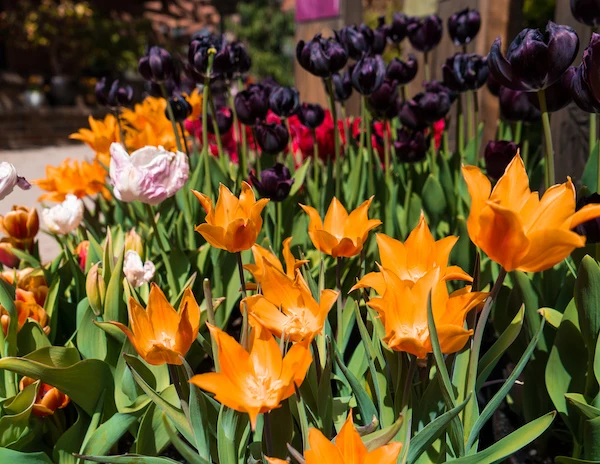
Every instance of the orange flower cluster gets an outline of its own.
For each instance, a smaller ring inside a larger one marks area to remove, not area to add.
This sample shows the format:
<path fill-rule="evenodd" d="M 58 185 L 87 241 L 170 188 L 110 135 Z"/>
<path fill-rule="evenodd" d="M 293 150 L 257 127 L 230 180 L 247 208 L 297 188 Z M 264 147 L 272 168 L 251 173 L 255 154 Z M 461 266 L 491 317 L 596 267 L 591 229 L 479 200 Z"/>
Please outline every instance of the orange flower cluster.
<path fill-rule="evenodd" d="M 42 417 L 53 415 L 57 409 L 63 409 L 69 404 L 70 398 L 62 392 L 56 388 L 44 383 L 40 383 L 32 410 L 33 414 Z M 35 379 L 28 377 L 23 377 L 19 383 L 20 392 L 22 391 L 28 386 L 36 382 Z"/>
<path fill-rule="evenodd" d="M 13 206 L 12 210 L 3 216 L 0 216 L 0 231 L 8 236 L 0 240 L 0 262 L 9 267 L 16 267 L 20 261 L 18 257 L 10 250 L 14 248 L 31 252 L 33 248 L 34 239 L 39 230 L 39 217 L 36 209 L 23 206 Z"/>
<path fill-rule="evenodd" d="M 108 167 L 110 163 L 110 145 L 114 142 L 120 142 L 120 137 L 118 125 L 115 115 L 107 114 L 103 120 L 96 120 L 91 116 L 87 117 L 90 128 L 82 128 L 76 133 L 70 135 L 69 138 L 82 141 L 88 145 L 96 154 L 97 160 L 105 166 Z"/>

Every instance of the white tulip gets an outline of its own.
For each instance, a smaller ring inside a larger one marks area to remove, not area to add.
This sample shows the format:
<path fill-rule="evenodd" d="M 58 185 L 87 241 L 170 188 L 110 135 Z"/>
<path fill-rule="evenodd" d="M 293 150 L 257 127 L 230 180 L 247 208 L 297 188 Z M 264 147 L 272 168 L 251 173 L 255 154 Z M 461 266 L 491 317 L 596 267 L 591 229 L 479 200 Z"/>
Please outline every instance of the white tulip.
<path fill-rule="evenodd" d="M 143 263 L 139 254 L 136 251 L 130 250 L 126 252 L 124 259 L 123 271 L 127 279 L 133 287 L 137 288 L 150 281 L 151 281 L 155 273 L 155 266 L 150 260 Z"/>
<path fill-rule="evenodd" d="M 64 235 L 69 233 L 76 229 L 82 221 L 84 213 L 84 205 L 82 200 L 71 194 L 68 194 L 63 202 L 51 208 L 47 208 L 42 211 L 42 216 L 45 224 L 52 233 Z"/>
<path fill-rule="evenodd" d="M 22 189 L 26 190 L 32 187 L 31 186 L 24 177 L 17 176 L 16 168 L 11 163 L 5 162 L 0 162 L 0 200 L 4 199 L 8 195 L 12 192 L 15 186 L 18 186 Z"/>

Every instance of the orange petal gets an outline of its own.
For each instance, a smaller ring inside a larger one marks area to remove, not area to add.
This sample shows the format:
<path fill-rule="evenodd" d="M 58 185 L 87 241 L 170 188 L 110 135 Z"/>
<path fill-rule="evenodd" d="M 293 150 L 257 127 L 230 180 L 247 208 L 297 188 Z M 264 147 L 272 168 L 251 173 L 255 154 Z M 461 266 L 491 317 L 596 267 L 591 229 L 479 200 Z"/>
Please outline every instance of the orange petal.
<path fill-rule="evenodd" d="M 251 209 L 256 202 L 256 199 L 252 188 L 246 181 L 242 181 L 241 190 L 239 197 L 239 207 L 249 216 Z"/>
<path fill-rule="evenodd" d="M 324 230 L 316 230 L 311 232 L 309 228 L 309 236 L 310 236 L 314 246 L 320 251 L 327 254 L 331 255 L 332 251 L 339 243 L 337 238 L 328 232 Z"/>
<path fill-rule="evenodd" d="M 571 229 L 587 221 L 600 217 L 600 204 L 588 204 L 572 215 L 567 228 Z"/>
<path fill-rule="evenodd" d="M 363 464 L 368 452 L 358 433 L 354 427 L 352 417 L 352 411 L 350 411 L 346 420 L 335 440 L 335 444 L 344 458 L 344 463 L 353 464 Z"/>
<path fill-rule="evenodd" d="M 200 202 L 206 213 L 206 222 L 212 222 L 213 214 L 213 204 L 211 199 L 205 195 L 193 189 L 192 192 Z"/>
<path fill-rule="evenodd" d="M 307 346 L 306 342 L 294 344 L 285 356 L 282 362 L 282 366 L 280 378 L 283 384 L 289 387 L 283 392 L 283 393 L 280 399 L 283 400 L 288 398 L 294 394 L 294 384 L 299 387 L 302 383 L 309 367 L 312 362 L 312 356 L 310 351 Z"/>
<path fill-rule="evenodd" d="M 193 376 L 189 382 L 204 390 L 215 394 L 215 399 L 225 406 L 240 412 L 246 412 L 247 408 L 245 390 L 240 388 L 240 386 L 232 382 L 228 376 L 222 373 L 206 373 Z"/>
<path fill-rule="evenodd" d="M 319 303 L 319 319 L 324 321 L 337 299 L 339 295 L 339 292 L 330 289 L 326 289 L 321 292 Z"/>
<path fill-rule="evenodd" d="M 560 229 L 550 229 L 548 230 L 538 230 L 528 236 L 530 242 L 530 246 L 527 254 L 523 257 L 519 263 L 518 269 L 530 272 L 539 272 L 550 268 L 562 261 L 570 255 L 575 248 L 584 247 L 587 238 L 571 231 Z"/>
<path fill-rule="evenodd" d="M 470 337 L 473 333 L 473 330 L 465 330 L 462 326 L 452 325 L 438 325 L 436 329 L 438 336 L 442 353 L 445 354 L 450 354 L 461 350 L 465 345 Z M 428 351 L 432 353 L 431 343 L 429 338 Z"/>
<path fill-rule="evenodd" d="M 309 233 L 316 230 L 323 230 L 323 224 L 320 216 L 317 210 L 310 206 L 299 204 L 302 209 L 309 215 L 309 224 L 308 229 Z"/>
<path fill-rule="evenodd" d="M 268 263 L 265 263 L 263 277 L 261 282 L 263 293 L 268 300 L 277 307 L 292 308 L 298 307 L 301 303 L 300 299 L 301 295 L 300 289 L 283 273 Z"/>
<path fill-rule="evenodd" d="M 192 331 L 192 336 L 194 340 L 197 336 L 198 331 L 200 323 L 201 311 L 200 307 L 197 302 L 194 296 L 190 287 L 185 289 L 183 296 L 179 305 L 179 313 L 181 313 L 182 309 L 187 307 L 187 313 Z"/>
<path fill-rule="evenodd" d="M 164 332 L 170 337 L 174 339 L 178 329 L 180 317 L 171 305 L 162 291 L 155 283 L 152 283 L 148 300 L 147 315 L 150 322 L 154 330 L 155 336 L 159 332 Z"/>
<path fill-rule="evenodd" d="M 250 249 L 257 239 L 258 232 L 255 228 L 253 223 L 242 218 L 238 218 L 229 223 L 225 236 L 225 242 L 227 246 L 227 250 L 232 253 Z"/>
<path fill-rule="evenodd" d="M 132 331 L 140 346 L 144 346 L 144 352 L 151 348 L 151 341 L 155 339 L 155 335 L 154 328 L 147 312 L 133 297 L 130 296 L 128 308 L 129 321 Z"/>
<path fill-rule="evenodd" d="M 338 244 L 331 249 L 331 256 L 335 258 L 340 257 L 352 257 L 360 253 L 362 249 L 362 241 L 358 240 L 356 244 L 351 238 L 345 237 L 340 240 Z"/>
<path fill-rule="evenodd" d="M 343 237 L 347 220 L 349 217 L 345 208 L 339 200 L 335 196 L 331 202 L 324 219 L 323 227 L 325 231 L 339 238 Z"/>
<path fill-rule="evenodd" d="M 526 228 L 528 235 L 535 230 L 560 228 L 564 223 L 569 221 L 575 210 L 575 189 L 569 178 L 569 181 L 562 184 L 554 185 L 547 190 L 539 201 L 532 200 L 523 208 L 519 214 Z"/>
<path fill-rule="evenodd" d="M 402 443 L 394 442 L 380 447 L 368 453 L 368 454 L 363 464 L 395 464 L 397 461 L 402 447 Z"/>
<path fill-rule="evenodd" d="M 226 231 L 222 227 L 218 226 L 211 225 L 206 223 L 197 226 L 195 230 L 200 233 L 207 242 L 212 246 L 216 248 L 223 249 L 227 249 Z"/>
<path fill-rule="evenodd" d="M 220 368 L 222 373 L 228 377 L 232 383 L 236 385 L 241 389 L 245 389 L 246 381 L 247 377 L 252 374 L 248 352 L 232 337 L 211 324 L 207 324 L 213 338 L 217 344 Z"/>
<path fill-rule="evenodd" d="M 318 429 L 310 428 L 308 437 L 310 448 L 303 453 L 307 464 L 346 464 L 338 448 L 325 437 Z"/>
<path fill-rule="evenodd" d="M 463 177 L 467 185 L 471 201 L 470 213 L 467 221 L 467 225 L 470 238 L 475 244 L 479 246 L 478 239 L 480 224 L 479 217 L 487 202 L 491 193 L 491 184 L 488 178 L 482 173 L 480 169 L 474 166 L 463 166 L 462 171 Z"/>
<path fill-rule="evenodd" d="M 252 246 L 252 251 L 255 263 L 256 263 L 260 270 L 263 266 L 262 261 L 263 259 L 267 261 L 276 268 L 283 273 L 283 267 L 279 259 L 269 250 L 259 245 L 256 244 Z"/>
<path fill-rule="evenodd" d="M 520 211 L 529 198 L 531 191 L 529 187 L 529 179 L 523 162 L 520 156 L 516 155 L 511 161 L 507 167 L 503 176 L 499 179 L 491 193 L 490 201 L 497 202 L 503 207 L 512 209 L 514 211 Z"/>
<path fill-rule="evenodd" d="M 254 295 L 244 299 L 245 304 L 246 303 L 249 316 L 252 317 L 263 326 L 280 338 L 285 325 L 288 321 L 288 317 L 283 314 L 278 308 L 261 295 Z"/>
<path fill-rule="evenodd" d="M 408 274 L 405 277 L 407 265 L 407 253 L 405 244 L 400 241 L 379 232 L 376 237 L 381 263 L 383 267 L 393 270 L 398 275 L 402 278 L 409 278 Z M 408 241 L 410 240 L 410 235 Z"/>
<path fill-rule="evenodd" d="M 148 363 L 152 365 L 164 365 L 162 364 L 181 365 L 183 360 L 180 357 L 180 353 L 170 349 L 161 344 L 154 344 L 150 349 L 143 358 Z"/>
<path fill-rule="evenodd" d="M 472 276 L 471 276 L 461 268 L 458 266 L 448 266 L 442 278 L 447 281 L 450 280 L 461 280 L 469 282 L 472 282 L 473 280 Z"/>
<path fill-rule="evenodd" d="M 123 324 L 119 322 L 113 321 L 106 321 L 109 323 L 119 328 L 127 337 L 137 353 L 144 359 L 147 351 L 144 345 L 140 344 L 133 333 L 130 330 L 130 329 Z"/>
<path fill-rule="evenodd" d="M 384 295 L 386 288 L 386 283 L 382 273 L 380 272 L 372 272 L 367 274 L 361 279 L 351 288 L 350 292 L 362 288 L 374 288 L 379 295 Z"/>
<path fill-rule="evenodd" d="M 219 196 L 214 211 L 214 218 L 213 223 L 223 228 L 226 228 L 238 206 L 239 201 L 226 186 L 221 183 L 219 187 Z"/>
<path fill-rule="evenodd" d="M 257 377 L 277 378 L 282 371 L 282 360 L 280 348 L 270 331 L 266 330 L 255 329 L 253 341 L 250 352 L 249 357 L 250 362 L 253 367 L 253 371 Z"/>

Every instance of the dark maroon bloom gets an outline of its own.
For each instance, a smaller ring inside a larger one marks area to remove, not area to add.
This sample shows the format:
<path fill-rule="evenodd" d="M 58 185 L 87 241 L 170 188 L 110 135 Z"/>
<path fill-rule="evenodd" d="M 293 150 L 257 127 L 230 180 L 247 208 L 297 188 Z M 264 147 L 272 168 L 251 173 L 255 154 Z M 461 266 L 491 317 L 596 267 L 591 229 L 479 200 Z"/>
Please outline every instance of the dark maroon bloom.
<path fill-rule="evenodd" d="M 541 113 L 531 102 L 526 92 L 509 89 L 505 87 L 500 87 L 499 94 L 499 103 L 501 116 L 504 120 L 511 121 L 515 121 L 532 122 L 539 121 L 541 117 Z"/>
<path fill-rule="evenodd" d="M 287 118 L 296 113 L 299 107 L 299 93 L 294 87 L 277 87 L 270 92 L 269 99 L 269 106 L 274 113 L 281 117 Z"/>
<path fill-rule="evenodd" d="M 292 185 L 294 181 L 288 168 L 281 163 L 277 163 L 271 168 L 266 169 L 262 171 L 259 180 L 251 172 L 250 179 L 252 184 L 263 198 L 268 198 L 273 201 L 278 202 L 285 200 L 289 195 Z"/>
<path fill-rule="evenodd" d="M 133 91 L 132 87 L 128 85 L 124 86 L 120 86 L 119 80 L 114 80 L 107 92 L 106 77 L 101 78 L 95 86 L 95 93 L 97 101 L 99 104 L 113 108 L 119 106 L 123 106 L 131 104 L 133 97 Z"/>
<path fill-rule="evenodd" d="M 435 122 L 445 117 L 450 109 L 452 102 L 452 96 L 448 89 L 439 83 L 432 81 L 424 92 L 419 93 L 405 103 L 400 110 L 399 117 L 402 123 L 409 128 L 415 130 L 422 130 L 431 125 Z"/>
<path fill-rule="evenodd" d="M 289 139 L 289 134 L 285 124 L 274 122 L 276 123 L 258 123 L 255 128 L 256 139 L 263 153 L 274 155 L 283 151 L 287 146 Z"/>
<path fill-rule="evenodd" d="M 171 54 L 164 49 L 153 45 L 149 50 L 146 56 L 143 57 L 139 60 L 138 69 L 144 79 L 156 83 L 161 83 L 170 78 L 175 74 L 175 67 Z"/>
<path fill-rule="evenodd" d="M 574 229 L 576 233 L 587 237 L 586 244 L 600 243 L 600 218 L 595 218 L 579 225 Z M 576 210 L 579 210 L 589 204 L 596 204 L 600 203 L 600 195 L 597 193 L 592 193 L 591 195 L 582 197 L 577 201 Z"/>
<path fill-rule="evenodd" d="M 538 29 L 523 29 L 511 43 L 505 58 L 502 54 L 500 36 L 495 41 L 488 56 L 488 64 L 491 74 L 501 85 L 515 90 L 536 91 L 547 88 L 559 79 L 572 63 L 577 54 L 579 46 L 579 40 L 577 35 L 571 27 L 556 24 L 549 20 L 544 33 Z"/>
<path fill-rule="evenodd" d="M 498 180 L 504 173 L 507 166 L 517 153 L 519 148 L 517 144 L 511 141 L 491 141 L 486 145 L 484 156 L 485 164 L 488 177 L 494 180 Z"/>
<path fill-rule="evenodd" d="M 183 122 L 192 112 L 192 108 L 190 104 L 184 97 L 180 96 L 176 96 L 169 99 L 169 104 L 171 107 L 175 121 L 179 122 Z M 167 108 L 165 111 L 165 115 L 169 120 L 169 113 Z"/>
<path fill-rule="evenodd" d="M 336 101 L 343 102 L 347 100 L 351 96 L 352 92 L 351 71 L 345 71 L 347 72 L 333 74 L 332 77 L 334 89 L 334 96 Z"/>
<path fill-rule="evenodd" d="M 213 66 L 214 72 L 217 74 L 222 74 L 230 76 L 243 73 L 248 72 L 251 66 L 251 59 L 247 52 L 245 47 L 241 41 L 234 41 L 224 46 L 215 56 Z"/>
<path fill-rule="evenodd" d="M 572 74 L 570 80 L 570 87 L 571 95 L 576 104 L 583 110 L 590 113 L 600 113 L 600 69 L 600 34 L 593 33 L 588 46 L 584 50 L 582 63 L 576 68 L 570 68 Z"/>
<path fill-rule="evenodd" d="M 231 128 L 233 124 L 233 117 L 231 109 L 227 107 L 221 107 L 216 109 L 216 117 L 217 127 L 221 135 L 228 133 Z M 208 113 L 207 118 L 207 124 L 208 132 L 212 134 L 216 133 L 214 132 L 213 122 L 212 115 Z"/>
<path fill-rule="evenodd" d="M 444 79 L 444 85 L 450 89 L 455 91 L 462 92 L 470 90 L 475 90 L 481 87 L 486 83 L 488 76 L 487 58 L 474 54 L 466 54 L 458 53 L 447 59 L 445 64 L 442 66 L 442 70 Z"/>
<path fill-rule="evenodd" d="M 252 84 L 245 90 L 237 93 L 234 100 L 235 109 L 239 120 L 246 125 L 254 125 L 257 119 L 261 120 L 265 118 L 269 109 L 269 102 L 264 87 L 260 84 Z"/>
<path fill-rule="evenodd" d="M 579 22 L 594 27 L 600 24 L 600 0 L 571 0 L 570 3 L 571 10 L 573 17 Z"/>
<path fill-rule="evenodd" d="M 442 37 L 443 27 L 441 19 L 436 15 L 432 15 L 422 18 L 413 18 L 407 28 L 408 37 L 413 48 L 422 52 L 428 52 L 438 45 Z"/>
<path fill-rule="evenodd" d="M 338 40 L 346 49 L 350 58 L 357 60 L 364 54 L 370 53 L 373 40 L 373 31 L 366 25 L 362 24 L 359 28 L 355 25 L 345 26 L 339 31 L 335 33 Z"/>
<path fill-rule="evenodd" d="M 498 97 L 501 86 L 501 85 L 498 81 L 494 79 L 492 75 L 488 72 L 487 87 L 491 94 Z"/>
<path fill-rule="evenodd" d="M 402 61 L 398 58 L 395 58 L 388 64 L 386 72 L 386 78 L 397 81 L 399 85 L 405 85 L 412 81 L 418 72 L 418 62 L 416 58 L 413 54 L 409 54 L 407 61 Z"/>
<path fill-rule="evenodd" d="M 393 144 L 394 150 L 397 157 L 400 162 L 411 163 L 421 161 L 425 159 L 430 143 L 429 137 L 424 135 L 423 131 L 417 131 L 413 132 L 401 127 L 397 132 L 397 137 Z"/>
<path fill-rule="evenodd" d="M 379 89 L 369 95 L 367 103 L 370 110 L 378 119 L 391 119 L 398 114 L 398 92 L 397 90 L 398 86 L 396 81 L 386 79 L 379 88 Z"/>
<path fill-rule="evenodd" d="M 348 54 L 344 47 L 334 38 L 323 38 L 321 34 L 317 34 L 312 40 L 306 43 L 302 40 L 298 42 L 296 50 L 297 59 L 301 66 L 313 75 L 320 77 L 329 77 L 333 73 L 337 72 L 344 67 L 348 59 Z"/>
<path fill-rule="evenodd" d="M 545 95 L 546 107 L 548 112 L 556 112 L 568 105 L 572 101 L 571 90 L 571 85 L 572 79 L 576 71 L 574 67 L 570 67 L 561 77 L 560 79 L 546 89 L 545 90 Z M 530 101 L 536 108 L 540 109 L 539 99 L 536 93 L 527 92 L 527 95 Z"/>
<path fill-rule="evenodd" d="M 194 36 L 189 44 L 188 53 L 188 61 L 198 75 L 203 76 L 206 74 L 209 60 L 209 50 L 214 48 L 215 54 L 213 65 L 213 72 L 216 74 L 226 73 L 229 68 L 229 56 L 225 51 L 225 44 L 222 35 L 206 34 Z"/>
<path fill-rule="evenodd" d="M 371 46 L 371 53 L 376 54 L 382 54 L 386 48 L 387 42 L 387 27 L 385 24 L 385 16 L 378 17 L 378 25 L 373 31 L 373 38 Z"/>
<path fill-rule="evenodd" d="M 318 104 L 303 103 L 300 106 L 297 113 L 299 119 L 302 124 L 306 127 L 313 130 L 320 126 L 324 122 L 325 114 L 323 108 Z"/>
<path fill-rule="evenodd" d="M 392 20 L 391 24 L 387 26 L 386 30 L 388 39 L 395 44 L 399 44 L 407 35 L 407 29 L 409 22 L 409 18 L 403 13 L 398 12 L 393 14 Z"/>
<path fill-rule="evenodd" d="M 481 23 L 481 17 L 479 12 L 474 9 L 465 8 L 453 14 L 448 20 L 448 31 L 455 45 L 465 45 L 471 42 L 475 37 L 479 31 Z"/>
<path fill-rule="evenodd" d="M 363 56 L 356 64 L 352 72 L 352 84 L 357 91 L 363 95 L 368 95 L 377 90 L 382 84 L 385 78 L 386 70 L 385 64 L 381 56 L 377 55 L 378 56 Z"/>

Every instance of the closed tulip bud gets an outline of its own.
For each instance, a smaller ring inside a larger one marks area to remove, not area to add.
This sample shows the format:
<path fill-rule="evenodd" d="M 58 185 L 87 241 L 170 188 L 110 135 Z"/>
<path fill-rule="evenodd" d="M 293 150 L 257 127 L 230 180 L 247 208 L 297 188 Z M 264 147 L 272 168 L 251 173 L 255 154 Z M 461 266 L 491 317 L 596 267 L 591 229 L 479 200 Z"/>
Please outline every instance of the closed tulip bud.
<path fill-rule="evenodd" d="M 98 316 L 103 313 L 103 308 L 106 292 L 106 284 L 102 275 L 102 270 L 99 269 L 100 263 L 95 263 L 90 269 L 86 277 L 86 292 L 90 306 L 95 315 Z"/>
<path fill-rule="evenodd" d="M 579 40 L 577 35 L 571 27 L 556 24 L 549 20 L 544 33 L 538 29 L 525 29 L 521 31 L 511 44 L 505 58 L 501 51 L 501 40 L 499 36 L 493 44 L 487 60 L 491 75 L 502 85 L 515 90 L 536 91 L 547 88 L 559 79 L 572 63 L 577 54 L 579 46 Z"/>
<path fill-rule="evenodd" d="M 52 233 L 61 235 L 65 235 L 77 229 L 83 218 L 84 210 L 84 205 L 82 200 L 71 194 L 68 194 L 63 202 L 51 208 L 42 210 L 42 217 L 45 224 Z"/>
<path fill-rule="evenodd" d="M 386 30 L 388 39 L 395 44 L 399 44 L 407 35 L 407 30 L 409 22 L 409 18 L 403 13 L 398 12 L 393 14 L 392 21 Z"/>
<path fill-rule="evenodd" d="M 214 59 L 214 70 L 216 74 L 222 74 L 229 75 L 240 74 L 248 72 L 251 66 L 251 59 L 241 41 L 235 41 L 228 44 L 220 51 L 216 55 Z"/>
<path fill-rule="evenodd" d="M 269 105 L 271 110 L 277 115 L 284 118 L 288 118 L 294 114 L 295 114 L 299 107 L 299 93 L 294 87 L 277 87 L 270 92 L 269 99 Z"/>
<path fill-rule="evenodd" d="M 189 166 L 186 154 L 181 152 L 170 152 L 161 147 L 146 146 L 129 155 L 119 143 L 112 143 L 110 149 L 111 157 L 109 175 L 114 188 L 115 197 L 123 202 L 140 201 L 147 204 L 155 205 L 176 194 L 188 180 L 189 172 Z"/>
<path fill-rule="evenodd" d="M 214 52 L 215 56 L 213 63 L 213 72 L 219 74 L 222 70 L 219 64 L 225 62 L 229 67 L 229 54 L 225 53 L 224 48 L 225 44 L 221 35 L 203 34 L 193 37 L 189 44 L 188 53 L 188 61 L 196 73 L 195 80 L 199 77 L 202 77 L 206 74 L 209 60 L 209 54 Z M 220 55 L 218 59 L 216 55 Z"/>
<path fill-rule="evenodd" d="M 70 403 L 70 398 L 65 394 L 53 386 L 41 382 L 38 388 L 37 394 L 32 409 L 32 413 L 39 417 L 45 417 L 51 415 L 53 415 L 56 410 L 65 408 Z M 28 377 L 23 377 L 18 385 L 21 392 L 28 386 L 36 382 L 35 379 Z"/>
<path fill-rule="evenodd" d="M 401 105 L 400 107 L 398 116 L 403 126 L 404 126 L 414 131 L 422 131 L 428 127 L 428 123 L 421 117 L 421 113 L 417 104 L 414 100 L 409 100 Z"/>
<path fill-rule="evenodd" d="M 499 104 L 501 117 L 508 121 L 514 121 L 533 122 L 541 120 L 541 113 L 531 102 L 526 92 L 509 89 L 505 87 L 500 87 L 499 92 Z"/>
<path fill-rule="evenodd" d="M 445 86 L 454 91 L 461 92 L 478 89 L 486 83 L 489 73 L 487 63 L 487 57 L 482 57 L 476 54 L 464 54 L 458 53 L 453 56 L 448 58 L 442 68 Z"/>
<path fill-rule="evenodd" d="M 332 75 L 332 79 L 334 88 L 334 94 L 335 100 L 339 102 L 343 102 L 347 100 L 352 95 L 352 91 L 351 72 L 347 71 L 342 73 L 336 73 Z"/>
<path fill-rule="evenodd" d="M 144 254 L 144 249 L 141 236 L 138 234 L 134 228 L 132 228 L 126 233 L 125 238 L 125 243 L 124 247 L 125 251 L 135 251 L 138 255 L 143 256 Z"/>
<path fill-rule="evenodd" d="M 386 79 L 395 80 L 400 86 L 405 85 L 412 81 L 418 72 L 418 62 L 416 58 L 413 54 L 409 54 L 407 60 L 403 61 L 398 58 L 395 58 L 388 64 L 386 72 Z"/>
<path fill-rule="evenodd" d="M 546 108 L 548 112 L 556 112 L 568 105 L 573 100 L 571 92 L 572 81 L 573 77 L 576 73 L 576 69 L 574 67 L 570 67 L 561 77 L 561 78 L 545 90 L 545 94 Z M 527 96 L 532 104 L 538 109 L 540 110 L 539 99 L 536 93 L 531 92 L 527 92 Z"/>
<path fill-rule="evenodd" d="M 95 91 L 96 99 L 99 104 L 113 108 L 119 106 L 123 106 L 131 104 L 133 97 L 133 90 L 131 86 L 120 86 L 119 80 L 114 80 L 109 89 L 107 89 L 106 77 L 101 78 L 95 86 Z"/>
<path fill-rule="evenodd" d="M 283 151 L 287 146 L 289 139 L 288 130 L 284 124 L 274 122 L 276 123 L 258 123 L 255 128 L 256 139 L 262 151 L 266 154 L 275 155 Z"/>
<path fill-rule="evenodd" d="M 180 96 L 176 96 L 169 99 L 169 104 L 173 112 L 173 115 L 176 122 L 183 122 L 190 115 L 192 111 L 192 107 L 188 101 L 184 97 Z M 168 109 L 165 109 L 165 117 L 169 120 L 169 114 Z"/>
<path fill-rule="evenodd" d="M 144 79 L 156 83 L 161 83 L 174 76 L 175 72 L 175 67 L 171 54 L 164 49 L 156 46 L 154 46 L 149 49 L 148 54 L 139 60 L 138 69 Z"/>
<path fill-rule="evenodd" d="M 448 31 L 455 45 L 465 45 L 471 42 L 475 37 L 479 31 L 481 23 L 481 17 L 479 12 L 474 9 L 465 8 L 453 14 L 448 20 Z"/>
<path fill-rule="evenodd" d="M 268 198 L 273 201 L 278 202 L 285 200 L 289 195 L 291 187 L 294 182 L 289 169 L 281 163 L 277 163 L 271 168 L 266 169 L 261 172 L 259 181 L 253 174 L 250 174 L 251 182 L 262 198 Z"/>
<path fill-rule="evenodd" d="M 23 206 L 13 206 L 12 210 L 5 215 L 0 217 L 0 230 L 18 244 L 29 249 L 39 229 L 39 217 L 36 209 Z"/>
<path fill-rule="evenodd" d="M 335 32 L 339 42 L 344 46 L 348 53 L 349 57 L 359 61 L 362 55 L 370 52 L 373 39 L 373 31 L 367 26 L 363 24 L 359 28 L 355 25 L 345 26 L 338 32 Z"/>
<path fill-rule="evenodd" d="M 15 185 L 24 190 L 31 188 L 31 184 L 23 177 L 18 176 L 16 169 L 11 163 L 5 162 L 0 162 L 0 200 L 4 199 L 8 195 L 13 192 Z"/>
<path fill-rule="evenodd" d="M 431 15 L 423 18 L 413 18 L 407 28 L 407 35 L 412 46 L 417 50 L 423 52 L 428 52 L 438 45 L 442 37 L 443 27 L 441 19 L 436 15 Z"/>
<path fill-rule="evenodd" d="M 407 163 L 412 163 L 421 161 L 425 159 L 430 143 L 429 137 L 426 137 L 422 131 L 410 131 L 405 128 L 402 128 L 397 131 L 397 137 L 393 144 L 395 155 L 400 162 Z"/>
<path fill-rule="evenodd" d="M 155 265 L 150 261 L 143 262 L 139 254 L 136 251 L 130 250 L 125 253 L 123 268 L 124 275 L 132 286 L 136 288 L 150 282 L 154 276 L 155 272 Z"/>
<path fill-rule="evenodd" d="M 600 71 L 598 70 L 600 63 L 600 34 L 592 33 L 589 44 L 584 51 L 582 62 L 577 68 L 571 68 L 565 74 L 569 73 L 569 86 L 571 95 L 576 104 L 583 110 L 590 113 L 600 113 Z"/>
<path fill-rule="evenodd" d="M 571 11 L 574 18 L 581 23 L 593 27 L 600 25 L 600 0 L 570 0 Z"/>
<path fill-rule="evenodd" d="M 333 73 L 337 72 L 345 66 L 348 59 L 348 54 L 343 45 L 338 42 L 335 38 L 323 38 L 321 34 L 317 34 L 312 40 L 306 43 L 302 40 L 298 42 L 296 49 L 296 56 L 299 63 L 303 68 L 312 74 L 319 77 L 329 77 Z"/>
<path fill-rule="evenodd" d="M 89 240 L 84 240 L 79 243 L 75 249 L 75 254 L 78 259 L 80 268 L 85 272 L 87 262 L 87 258 L 89 250 Z"/>
<path fill-rule="evenodd" d="M 12 251 L 14 247 L 10 239 L 6 238 L 0 239 L 0 263 L 5 266 L 12 268 L 18 267 L 20 260 Z"/>
<path fill-rule="evenodd" d="M 430 86 L 426 87 L 427 91 L 419 93 L 410 100 L 404 104 L 400 112 L 400 119 L 404 125 L 414 130 L 422 130 L 426 127 L 445 117 L 450 109 L 452 102 L 452 96 L 448 89 L 438 83 L 435 83 Z"/>
<path fill-rule="evenodd" d="M 600 218 L 595 218 L 578 225 L 575 229 L 575 232 L 586 237 L 586 244 L 591 244 L 600 243 Z M 578 211 L 587 205 L 594 204 L 600 204 L 600 196 L 597 192 L 590 195 L 579 198 L 576 205 L 576 210 Z"/>
<path fill-rule="evenodd" d="M 517 144 L 511 141 L 490 141 L 487 145 L 485 149 L 484 157 L 487 175 L 494 180 L 498 180 L 504 173 L 506 168 L 518 152 L 519 148 Z"/>
<path fill-rule="evenodd" d="M 373 39 L 371 47 L 371 53 L 376 54 L 382 54 L 385 50 L 387 43 L 387 27 L 385 24 L 385 17 L 381 15 L 378 19 L 378 24 L 377 28 L 373 30 Z"/>
<path fill-rule="evenodd" d="M 221 135 L 225 134 L 229 132 L 233 124 L 233 117 L 231 109 L 227 107 L 221 107 L 216 109 L 216 118 L 217 126 Z M 208 129 L 208 133 L 214 134 L 213 119 L 212 115 L 207 115 Z"/>
<path fill-rule="evenodd" d="M 373 57 L 367 56 L 363 56 L 356 64 L 352 72 L 352 84 L 357 91 L 363 95 L 368 95 L 374 92 L 382 85 L 385 78 L 386 70 L 385 64 L 381 56 L 378 55 Z"/>
<path fill-rule="evenodd" d="M 377 117 L 381 119 L 391 119 L 398 114 L 398 105 L 397 101 L 398 97 L 398 86 L 396 82 L 388 79 L 386 79 L 380 87 L 374 92 L 370 94 L 367 101 L 370 111 Z"/>
<path fill-rule="evenodd" d="M 252 84 L 245 90 L 237 93 L 234 100 L 235 109 L 239 120 L 246 125 L 254 125 L 257 119 L 261 120 L 265 118 L 269 109 L 269 100 L 264 88 L 261 84 Z"/>
<path fill-rule="evenodd" d="M 322 107 L 318 104 L 302 103 L 298 110 L 297 115 L 301 123 L 306 127 L 310 129 L 315 129 L 320 126 L 323 122 L 325 117 L 325 113 Z"/>

